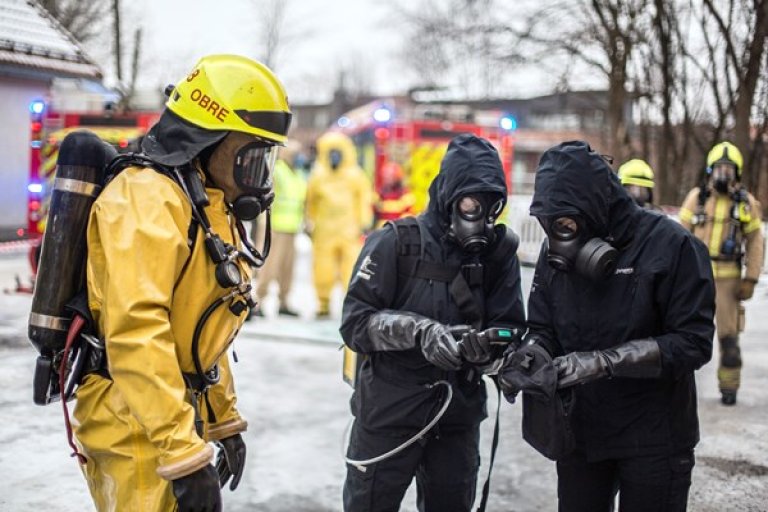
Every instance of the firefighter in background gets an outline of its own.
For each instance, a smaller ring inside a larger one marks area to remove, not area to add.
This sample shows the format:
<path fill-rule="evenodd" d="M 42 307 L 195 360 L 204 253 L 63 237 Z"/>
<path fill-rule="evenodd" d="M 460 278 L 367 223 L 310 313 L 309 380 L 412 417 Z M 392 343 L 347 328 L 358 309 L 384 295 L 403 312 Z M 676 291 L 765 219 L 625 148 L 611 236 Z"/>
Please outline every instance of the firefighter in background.
<path fill-rule="evenodd" d="M 660 210 L 653 202 L 654 172 L 648 163 L 641 159 L 631 159 L 620 166 L 618 170 L 618 175 L 621 183 L 632 199 L 641 207 L 646 209 L 660 211 Z"/>
<path fill-rule="evenodd" d="M 383 226 L 386 222 L 398 219 L 411 214 L 415 203 L 415 199 L 404 183 L 404 179 L 402 167 L 394 161 L 388 161 L 382 168 L 382 185 L 377 197 L 374 209 L 376 223 L 375 228 Z"/>
<path fill-rule="evenodd" d="M 306 201 L 306 226 L 313 243 L 313 273 L 318 303 L 317 318 L 328 318 L 330 314 L 330 298 L 333 287 L 339 281 L 346 290 L 355 261 L 361 247 L 363 232 L 372 226 L 372 201 L 371 184 L 358 164 L 356 150 L 351 140 L 346 135 L 336 132 L 328 132 L 317 140 L 317 157 L 308 181 Z"/>
<path fill-rule="evenodd" d="M 271 171 L 278 145 L 284 144 L 291 116 L 284 89 L 273 73 L 260 63 L 234 55 L 212 55 L 200 60 L 190 75 L 174 86 L 160 119 L 141 144 L 145 153 L 108 183 L 92 207 L 88 226 L 87 297 L 98 336 L 105 343 L 107 363 L 86 375 L 77 393 L 75 433 L 87 461 L 83 468 L 97 511 L 221 511 L 221 488 L 231 477 L 230 490 L 239 484 L 245 462 L 245 444 L 241 435 L 248 425 L 238 412 L 227 350 L 243 322 L 250 299 L 250 268 L 243 260 L 244 253 L 242 220 L 250 220 L 268 208 L 271 197 Z M 226 253 L 218 265 L 214 262 L 212 241 Z M 214 452 L 209 441 L 220 447 L 216 468 L 212 463 Z M 186 193 L 192 183 L 200 194 Z"/>
<path fill-rule="evenodd" d="M 263 299 L 268 294 L 268 285 L 275 280 L 279 288 L 278 293 L 279 305 L 278 314 L 295 317 L 299 314 L 288 306 L 287 298 L 292 285 L 295 254 L 295 236 L 302 229 L 307 185 L 302 171 L 294 165 L 302 147 L 296 142 L 290 141 L 281 150 L 280 157 L 276 163 L 274 173 L 274 190 L 275 196 L 271 212 L 271 256 L 258 274 L 257 298 Z M 260 308 L 256 315 L 262 315 Z"/>
<path fill-rule="evenodd" d="M 764 251 L 760 203 L 741 186 L 743 158 L 737 147 L 728 142 L 721 142 L 713 147 L 707 157 L 707 180 L 701 187 L 696 187 L 688 194 L 680 210 L 680 222 L 708 246 L 716 283 L 716 325 L 720 348 L 720 359 L 718 377 L 722 404 L 735 405 L 740 382 L 742 362 L 739 345 L 738 336 L 743 329 L 743 306 L 740 302 L 751 299 L 763 265 Z"/>

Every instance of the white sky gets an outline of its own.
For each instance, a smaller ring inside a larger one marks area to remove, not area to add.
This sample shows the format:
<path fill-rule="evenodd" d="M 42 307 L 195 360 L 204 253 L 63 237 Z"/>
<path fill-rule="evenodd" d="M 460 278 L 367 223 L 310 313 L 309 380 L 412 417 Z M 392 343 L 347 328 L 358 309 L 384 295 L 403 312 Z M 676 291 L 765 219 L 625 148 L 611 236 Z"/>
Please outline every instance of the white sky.
<path fill-rule="evenodd" d="M 390 1 L 380 0 L 285 0 L 288 4 L 282 33 L 289 39 L 280 45 L 274 69 L 285 85 L 291 102 L 328 101 L 341 69 L 354 67 L 358 75 L 363 75 L 375 94 L 403 93 L 419 79 L 403 64 L 400 56 L 405 35 Z M 238 53 L 258 59 L 261 51 L 258 18 L 260 10 L 269 0 L 123 0 L 122 14 L 123 18 L 124 74 L 128 74 L 133 43 L 133 31 L 138 24 L 144 28 L 143 56 L 139 88 L 159 88 L 184 76 L 200 56 L 213 53 Z M 555 84 L 544 74 L 528 68 L 512 77 L 509 96 L 527 96 L 550 92 Z M 107 84 L 114 73 L 114 65 L 110 56 L 111 40 L 88 44 L 89 52 L 103 67 L 107 75 Z"/>
<path fill-rule="evenodd" d="M 375 92 L 387 93 L 407 88 L 407 83 L 398 67 L 399 35 L 387 21 L 391 10 L 388 3 L 371 0 L 287 0 L 287 10 L 282 33 L 291 39 L 280 45 L 275 70 L 288 89 L 289 98 L 326 100 L 336 81 L 340 69 L 354 63 L 370 72 Z M 129 2 L 123 1 L 124 74 L 128 73 L 134 27 L 141 24 L 144 33 L 142 68 L 140 75 L 141 85 L 150 87 L 176 81 L 185 75 L 200 56 L 213 53 L 235 53 L 258 58 L 261 50 L 258 32 L 259 0 L 136 0 Z M 115 74 L 110 54 L 111 42 L 99 41 L 88 45 L 89 52 L 103 67 L 109 78 Z"/>

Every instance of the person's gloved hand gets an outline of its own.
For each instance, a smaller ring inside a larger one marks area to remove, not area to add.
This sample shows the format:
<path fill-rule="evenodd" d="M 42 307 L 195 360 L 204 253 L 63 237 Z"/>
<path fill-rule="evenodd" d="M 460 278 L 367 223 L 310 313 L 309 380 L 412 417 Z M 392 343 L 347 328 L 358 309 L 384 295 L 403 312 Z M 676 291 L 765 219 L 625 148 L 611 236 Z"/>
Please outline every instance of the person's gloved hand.
<path fill-rule="evenodd" d="M 603 358 L 601 351 L 593 351 L 591 352 L 574 352 L 555 358 L 554 363 L 558 376 L 558 388 L 567 387 L 579 384 L 583 384 L 609 376 L 608 367 Z"/>
<path fill-rule="evenodd" d="M 490 341 L 487 336 L 481 335 L 481 332 L 471 328 L 469 331 L 464 333 L 461 338 L 460 345 L 460 352 L 464 360 L 473 365 L 483 365 L 491 362 L 492 356 L 492 349 Z"/>
<path fill-rule="evenodd" d="M 420 328 L 420 339 L 421 349 L 424 356 L 430 363 L 444 370 L 451 371 L 456 371 L 460 369 L 462 364 L 462 360 L 459 345 L 448 327 L 438 322 L 433 321 L 429 321 Z"/>
<path fill-rule="evenodd" d="M 553 362 L 558 374 L 558 388 L 587 383 L 605 377 L 656 378 L 661 374 L 662 367 L 660 350 L 657 342 L 653 339 L 643 339 L 630 341 L 606 350 L 599 350 L 588 352 L 574 352 L 555 358 Z"/>
<path fill-rule="evenodd" d="M 552 363 L 552 359 L 547 350 L 543 347 L 535 343 L 528 343 L 516 350 L 512 347 L 507 351 L 501 368 L 498 373 L 498 381 L 506 399 L 513 404 L 517 395 L 521 391 L 549 400 L 554 395 L 557 385 L 557 374 Z"/>
<path fill-rule="evenodd" d="M 244 470 L 246 455 L 246 446 L 240 433 L 232 436 L 219 440 L 214 443 L 220 448 L 216 460 L 216 470 L 219 476 L 220 487 L 223 488 L 229 479 L 232 479 L 229 487 L 232 492 L 237 488 Z"/>
<path fill-rule="evenodd" d="M 215 468 L 210 464 L 186 476 L 172 481 L 172 489 L 177 501 L 179 512 L 222 512 L 222 503 L 218 475 Z"/>
<path fill-rule="evenodd" d="M 756 281 L 751 279 L 741 279 L 738 295 L 738 299 L 742 301 L 748 300 L 753 297 Z"/>

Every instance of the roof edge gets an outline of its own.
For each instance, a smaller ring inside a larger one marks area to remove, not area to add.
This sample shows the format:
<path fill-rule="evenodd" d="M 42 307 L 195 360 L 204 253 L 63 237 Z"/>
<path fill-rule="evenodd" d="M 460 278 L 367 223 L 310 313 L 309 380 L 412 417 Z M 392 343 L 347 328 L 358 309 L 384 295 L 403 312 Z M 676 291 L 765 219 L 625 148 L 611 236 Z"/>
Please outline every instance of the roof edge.
<path fill-rule="evenodd" d="M 54 26 L 52 27 L 60 32 L 76 49 L 79 57 L 82 59 L 81 63 L 97 67 L 98 69 L 98 77 L 103 78 L 103 71 L 98 63 L 92 58 L 90 56 L 79 41 L 73 36 L 71 32 L 67 29 L 54 17 L 36 0 L 26 0 L 26 3 L 34 9 L 45 19 Z M 69 61 L 69 59 L 60 59 L 62 60 Z"/>

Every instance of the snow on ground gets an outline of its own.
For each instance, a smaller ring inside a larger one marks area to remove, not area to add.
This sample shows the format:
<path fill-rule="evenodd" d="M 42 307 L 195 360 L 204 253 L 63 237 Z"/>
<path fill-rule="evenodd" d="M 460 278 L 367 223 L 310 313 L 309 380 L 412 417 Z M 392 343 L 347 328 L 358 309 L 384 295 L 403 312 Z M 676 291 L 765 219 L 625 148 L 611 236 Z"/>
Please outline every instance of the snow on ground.
<path fill-rule="evenodd" d="M 341 510 L 341 491 L 345 470 L 341 457 L 344 431 L 348 424 L 350 388 L 342 382 L 338 329 L 340 294 L 335 294 L 335 319 L 320 322 L 310 319 L 315 306 L 309 273 L 307 247 L 300 246 L 292 304 L 303 313 L 300 319 L 274 318 L 276 306 L 273 296 L 263 302 L 268 317 L 246 324 L 235 346 L 240 361 L 234 367 L 241 411 L 250 423 L 246 438 L 249 451 L 246 472 L 237 492 L 223 491 L 227 511 L 286 512 L 328 512 Z M 25 339 L 30 296 L 3 294 L 0 298 L 0 377 L 2 422 L 0 426 L 0 510 L 79 512 L 92 509 L 86 486 L 74 459 L 69 457 L 59 403 L 44 407 L 32 405 L 31 380 L 36 353 Z M 747 303 L 747 332 L 742 338 L 742 352 L 745 365 L 738 406 L 729 409 L 720 405 L 713 362 L 697 373 L 702 440 L 698 447 L 689 511 L 768 511 L 768 283 L 760 283 L 755 299 Z M 489 512 L 556 510 L 556 482 L 554 465 L 525 444 L 520 435 L 520 407 L 503 403 L 501 414 L 502 437 L 493 474 Z M 13 274 L 25 275 L 24 257 L 4 255 L 0 257 L 0 288 L 13 286 Z M 493 425 L 490 419 L 483 424 L 481 485 L 485 478 Z M 401 508 L 406 512 L 416 511 L 413 488 Z M 524 284 L 527 292 L 531 271 L 524 268 Z M 493 415 L 496 404 L 494 396 L 489 400 L 489 410 Z"/>

